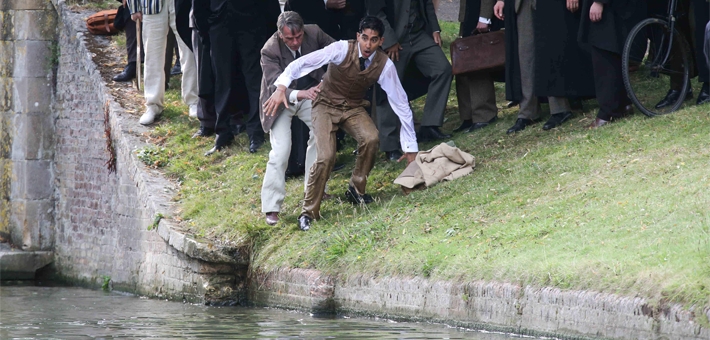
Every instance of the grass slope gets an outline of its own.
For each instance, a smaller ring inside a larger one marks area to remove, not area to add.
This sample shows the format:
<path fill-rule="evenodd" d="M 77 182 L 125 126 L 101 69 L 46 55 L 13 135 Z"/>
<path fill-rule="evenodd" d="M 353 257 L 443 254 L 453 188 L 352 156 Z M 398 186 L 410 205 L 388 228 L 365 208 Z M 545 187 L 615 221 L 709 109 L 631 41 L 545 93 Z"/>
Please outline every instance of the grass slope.
<path fill-rule="evenodd" d="M 672 115 L 649 119 L 639 114 L 592 132 L 585 128 L 595 116 L 595 101 L 585 102 L 586 110 L 558 129 L 542 132 L 540 123 L 510 137 L 504 132 L 515 121 L 517 109 L 501 109 L 499 122 L 481 131 L 454 136 L 455 145 L 477 157 L 477 165 L 473 175 L 406 196 L 392 183 L 405 165 L 378 160 L 367 185 L 377 202 L 361 208 L 342 201 L 353 162 L 354 141 L 337 157 L 348 166 L 331 177 L 328 190 L 338 197 L 323 204 L 323 218 L 306 234 L 296 228 L 303 188 L 302 178 L 288 181 L 281 223 L 273 228 L 265 225 L 260 208 L 260 191 L 269 150 L 268 144 L 255 155 L 247 153 L 248 139 L 242 134 L 227 151 L 206 158 L 201 154 L 212 146 L 212 139 L 190 139 L 199 122 L 187 118 L 187 108 L 179 102 L 179 81 L 174 79 L 167 94 L 167 108 L 161 122 L 149 137 L 157 147 L 137 151 L 146 164 L 159 168 L 182 185 L 178 199 L 183 208 L 177 219 L 194 236 L 228 242 L 255 242 L 255 264 L 265 269 L 283 266 L 314 268 L 336 273 L 363 273 L 429 277 L 438 279 L 471 280 L 481 279 L 574 289 L 590 289 L 703 306 L 710 305 L 710 230 L 708 169 L 710 158 L 707 140 L 709 124 L 708 106 L 688 107 Z M 449 131 L 459 125 L 455 89 L 453 85 L 444 130 Z M 458 24 L 443 23 L 444 39 L 450 43 L 458 29 Z M 499 107 L 505 103 L 503 85 L 497 83 Z M 423 99 L 413 102 L 416 116 L 422 115 Z M 436 144 L 421 144 L 423 151 Z"/>

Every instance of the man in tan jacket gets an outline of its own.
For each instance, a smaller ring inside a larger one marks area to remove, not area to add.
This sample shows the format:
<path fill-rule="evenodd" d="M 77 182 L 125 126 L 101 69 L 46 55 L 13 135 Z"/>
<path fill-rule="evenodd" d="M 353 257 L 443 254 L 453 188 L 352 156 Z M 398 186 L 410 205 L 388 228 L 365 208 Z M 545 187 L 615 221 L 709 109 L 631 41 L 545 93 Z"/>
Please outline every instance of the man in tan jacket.
<path fill-rule="evenodd" d="M 321 79 L 324 73 L 323 69 L 318 69 L 292 82 L 286 90 L 286 97 L 291 105 L 287 108 L 281 107 L 272 115 L 265 115 L 263 105 L 276 89 L 274 83 L 278 77 L 290 63 L 302 56 L 325 47 L 335 41 L 316 25 L 304 25 L 303 20 L 297 12 L 287 11 L 280 15 L 277 22 L 278 30 L 266 43 L 261 51 L 261 65 L 263 73 L 260 100 L 261 104 L 260 115 L 262 126 L 265 132 L 269 132 L 272 149 L 270 153 L 262 188 L 262 210 L 266 215 L 266 224 L 275 225 L 278 221 L 278 215 L 285 196 L 285 174 L 291 148 L 291 120 L 295 115 L 312 130 L 311 110 Z M 305 183 L 308 183 L 310 169 L 316 157 L 315 138 L 311 130 L 306 154 L 305 171 Z"/>

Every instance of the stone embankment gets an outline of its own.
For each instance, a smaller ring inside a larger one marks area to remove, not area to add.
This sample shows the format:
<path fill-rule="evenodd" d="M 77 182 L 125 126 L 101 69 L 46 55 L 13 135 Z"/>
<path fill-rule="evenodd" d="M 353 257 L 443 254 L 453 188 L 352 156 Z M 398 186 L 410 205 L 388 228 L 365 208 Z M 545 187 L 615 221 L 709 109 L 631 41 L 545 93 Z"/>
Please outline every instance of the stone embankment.
<path fill-rule="evenodd" d="M 0 143 L 0 196 L 3 207 L 38 203 L 50 205 L 40 216 L 29 216 L 25 210 L 0 208 L 0 231 L 20 248 L 0 251 L 23 251 L 40 250 L 52 252 L 54 262 L 47 271 L 64 281 L 96 287 L 107 281 L 116 289 L 148 296 L 215 304 L 249 304 L 295 309 L 313 313 L 344 314 L 439 322 L 457 326 L 533 335 L 569 338 L 662 339 L 710 339 L 710 310 L 654 303 L 641 298 L 617 296 L 605 293 L 529 287 L 506 283 L 480 282 L 446 282 L 404 277 L 369 277 L 350 273 L 328 274 L 308 269 L 283 269 L 267 272 L 249 266 L 249 246 L 199 241 L 181 232 L 178 224 L 169 217 L 177 215 L 178 206 L 172 199 L 179 188 L 159 173 L 146 168 L 136 157 L 135 151 L 145 146 L 144 133 L 148 130 L 137 123 L 137 117 L 119 104 L 113 90 L 108 86 L 110 76 L 97 65 L 106 61 L 107 40 L 86 35 L 83 20 L 87 14 L 74 12 L 61 0 L 0 0 L 3 43 L 0 55 L 15 62 L 0 69 L 3 77 L 3 116 Z M 15 32 L 30 29 L 21 18 L 46 15 L 52 10 L 57 29 L 51 33 L 55 40 L 42 43 L 33 56 L 34 67 L 44 68 L 34 74 L 8 71 L 29 63 Z M 34 96 L 48 109 L 35 112 L 18 110 L 14 103 L 25 103 L 31 91 L 42 92 Z M 47 180 L 52 189 L 36 199 L 12 188 L 34 188 Z M 41 161 L 46 171 L 31 178 L 19 165 Z M 40 78 L 39 83 L 53 85 L 23 90 L 21 77 Z M 29 131 L 19 129 L 26 118 L 34 124 Z M 29 218 L 30 223 L 17 223 L 17 217 Z M 32 153 L 23 152 L 28 145 L 35 145 Z M 39 132 L 42 144 L 34 137 Z M 54 60 L 48 68 L 45 60 Z"/>

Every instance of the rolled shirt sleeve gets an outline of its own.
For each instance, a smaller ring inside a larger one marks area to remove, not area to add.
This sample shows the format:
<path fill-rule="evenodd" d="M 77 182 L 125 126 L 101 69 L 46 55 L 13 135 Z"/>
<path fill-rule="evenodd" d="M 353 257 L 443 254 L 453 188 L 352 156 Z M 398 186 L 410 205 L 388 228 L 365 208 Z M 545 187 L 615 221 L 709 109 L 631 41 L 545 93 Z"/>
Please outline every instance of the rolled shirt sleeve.
<path fill-rule="evenodd" d="M 414 132 L 413 115 L 409 103 L 408 98 L 402 86 L 394 65 L 388 58 L 386 64 L 378 80 L 378 82 L 387 95 L 388 100 L 394 112 L 399 118 L 401 123 L 400 136 L 401 149 L 405 152 L 419 152 L 418 148 L 415 131 Z"/>

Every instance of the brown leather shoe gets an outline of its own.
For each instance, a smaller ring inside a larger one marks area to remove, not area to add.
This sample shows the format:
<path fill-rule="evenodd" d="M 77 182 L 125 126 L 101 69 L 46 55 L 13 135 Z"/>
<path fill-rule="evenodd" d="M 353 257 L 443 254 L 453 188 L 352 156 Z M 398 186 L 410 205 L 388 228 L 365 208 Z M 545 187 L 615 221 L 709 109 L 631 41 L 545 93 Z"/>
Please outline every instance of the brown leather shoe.
<path fill-rule="evenodd" d="M 593 129 L 595 129 L 603 126 L 609 123 L 610 121 L 605 120 L 598 118 L 596 118 L 588 127 L 588 128 Z"/>
<path fill-rule="evenodd" d="M 277 224 L 279 220 L 278 212 L 270 212 L 266 213 L 266 223 L 271 226 L 272 226 Z"/>

